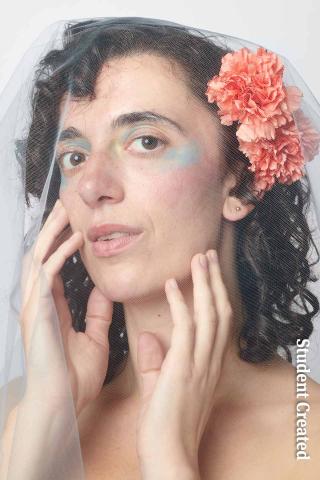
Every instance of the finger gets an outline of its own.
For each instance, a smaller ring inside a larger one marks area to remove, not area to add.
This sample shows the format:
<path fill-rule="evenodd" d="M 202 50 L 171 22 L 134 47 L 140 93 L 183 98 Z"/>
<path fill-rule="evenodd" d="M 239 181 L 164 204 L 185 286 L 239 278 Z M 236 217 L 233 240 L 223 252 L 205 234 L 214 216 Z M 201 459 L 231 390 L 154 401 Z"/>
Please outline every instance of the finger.
<path fill-rule="evenodd" d="M 76 251 L 78 250 L 83 243 L 83 236 L 81 232 L 77 231 L 57 249 L 43 265 L 43 269 L 46 274 L 48 279 L 48 283 L 52 289 L 53 285 L 54 277 L 62 268 L 67 259 Z"/>
<path fill-rule="evenodd" d="M 33 261 L 36 266 L 39 266 L 39 264 L 43 263 L 48 255 L 49 250 L 58 239 L 62 232 L 62 229 L 68 224 L 69 220 L 67 213 L 61 203 L 61 207 L 57 208 L 51 217 L 49 216 L 47 220 L 41 230 L 38 237 L 34 248 L 33 257 Z"/>
<path fill-rule="evenodd" d="M 55 203 L 51 211 L 47 217 L 46 222 L 44 223 L 46 223 L 52 220 L 52 219 L 60 208 L 61 208 L 62 204 L 61 200 L 58 198 Z"/>
<path fill-rule="evenodd" d="M 83 242 L 82 232 L 75 232 L 68 240 L 59 247 L 46 263 L 40 265 L 36 272 L 33 273 L 26 283 L 27 284 L 21 287 L 26 289 L 23 294 L 23 300 L 22 309 L 24 313 L 20 320 L 21 327 L 25 333 L 30 329 L 30 323 L 34 315 L 31 313 L 25 313 L 30 311 L 32 312 L 37 304 L 36 299 L 44 295 L 44 303 L 51 295 L 55 277 L 61 269 L 68 257 L 78 250 Z M 42 281 L 45 277 L 45 282 Z"/>
<path fill-rule="evenodd" d="M 209 267 L 210 277 L 213 295 L 219 321 L 218 320 L 215 344 L 213 348 L 213 356 L 215 359 L 220 361 L 223 355 L 226 345 L 231 326 L 232 318 L 232 310 L 231 305 L 226 287 L 222 277 L 221 269 L 216 250 L 211 250 L 208 252 L 209 262 Z M 213 259 L 210 258 L 209 252 L 213 252 Z"/>
<path fill-rule="evenodd" d="M 41 238 L 38 238 L 36 247 L 38 248 L 38 253 L 31 253 L 29 252 L 24 260 L 23 265 L 22 281 L 23 285 L 23 306 L 28 300 L 35 281 L 42 267 L 42 265 L 49 257 L 66 239 L 70 238 L 70 234 L 72 235 L 71 229 L 68 229 L 60 233 L 59 232 L 62 228 L 60 223 L 55 224 L 52 219 L 52 226 L 53 230 L 50 234 L 50 231 L 46 230 L 47 233 L 41 234 Z M 39 247 L 41 243 L 42 252 L 40 252 Z M 58 230 L 54 230 L 55 226 Z"/>
<path fill-rule="evenodd" d="M 148 402 L 157 384 L 165 354 L 162 347 L 161 343 L 157 337 L 150 332 L 146 331 L 141 333 L 138 338 L 137 357 L 137 362 L 142 382 L 142 393 L 141 397 L 142 401 L 142 405 Z"/>
<path fill-rule="evenodd" d="M 26 297 L 22 309 L 22 313 L 20 320 L 22 334 L 26 339 L 30 338 L 32 327 L 35 321 L 39 306 L 39 296 L 43 306 L 47 300 L 48 304 L 52 301 L 52 289 L 55 284 L 56 290 L 58 286 L 55 277 L 62 267 L 67 258 L 78 249 L 83 241 L 83 238 L 81 232 L 76 232 L 73 236 L 62 245 L 59 248 L 50 258 L 47 262 L 40 267 L 37 274 L 33 279 L 29 286 L 30 292 Z"/>
<path fill-rule="evenodd" d="M 88 300 L 86 316 L 86 328 L 85 333 L 93 340 L 109 350 L 109 344 L 108 335 L 110 326 L 112 322 L 113 305 L 113 301 L 104 296 L 100 290 L 95 285 L 90 295 Z"/>
<path fill-rule="evenodd" d="M 171 287 L 169 281 L 166 281 L 165 286 L 165 290 L 173 322 L 173 329 L 170 348 L 167 354 L 168 358 L 172 358 L 176 362 L 174 366 L 177 371 L 182 369 L 183 373 L 188 372 L 188 366 L 192 369 L 194 341 L 194 323 L 179 287 Z"/>
<path fill-rule="evenodd" d="M 56 307 L 60 323 L 60 327 L 64 338 L 69 330 L 73 327 L 72 324 L 72 318 L 68 303 L 65 296 L 64 289 L 63 281 L 60 275 L 58 274 L 54 276 L 53 282 L 52 293 Z"/>
<path fill-rule="evenodd" d="M 207 372 L 210 365 L 212 348 L 215 337 L 218 319 L 213 299 L 212 290 L 210 283 L 210 277 L 208 269 L 208 261 L 205 266 L 201 266 L 200 261 L 201 257 L 207 260 L 206 255 L 199 254 L 193 257 L 191 264 L 192 270 L 192 275 L 194 286 L 193 291 L 194 313 L 194 318 L 196 331 L 195 338 L 194 363 L 199 372 Z"/>
<path fill-rule="evenodd" d="M 72 236 L 73 232 L 71 228 L 70 224 L 66 226 L 59 232 L 57 234 L 52 240 L 51 244 L 48 249 L 42 260 L 42 263 L 46 262 L 47 260 L 58 247 L 68 239 Z"/>
<path fill-rule="evenodd" d="M 40 232 L 33 248 L 25 255 L 24 263 L 23 282 L 25 286 L 24 298 L 23 303 L 27 301 L 35 278 L 38 274 L 42 264 L 44 263 L 54 250 L 56 250 L 64 239 L 64 232 L 60 232 L 68 222 L 68 218 L 65 210 L 61 203 L 62 202 L 57 202 L 54 208 L 50 214 Z"/>
<path fill-rule="evenodd" d="M 35 253 L 34 251 L 35 249 L 40 236 L 41 236 L 47 225 L 52 221 L 55 216 L 57 212 L 61 207 L 61 201 L 58 199 L 50 213 L 47 218 L 39 233 L 36 241 L 32 248 L 27 251 L 27 253 L 25 253 L 24 258 L 25 261 L 29 261 L 34 254 Z"/>
<path fill-rule="evenodd" d="M 26 355 L 29 361 L 30 346 L 32 345 L 34 358 L 36 359 L 39 367 L 42 360 L 56 354 L 56 343 L 58 339 L 55 323 L 59 321 L 57 317 L 57 311 L 51 293 L 51 289 L 48 283 L 47 277 L 41 268 L 39 274 L 32 290 L 32 293 L 23 313 L 21 325 L 21 329 Z"/>

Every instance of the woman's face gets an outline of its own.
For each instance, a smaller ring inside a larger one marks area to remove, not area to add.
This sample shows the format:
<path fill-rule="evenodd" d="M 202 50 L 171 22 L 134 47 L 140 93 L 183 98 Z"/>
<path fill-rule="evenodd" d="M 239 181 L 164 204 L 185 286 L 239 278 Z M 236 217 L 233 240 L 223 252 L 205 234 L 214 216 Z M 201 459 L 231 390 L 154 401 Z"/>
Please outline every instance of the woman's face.
<path fill-rule="evenodd" d="M 72 128 L 78 136 L 62 133 L 56 150 L 62 176 L 60 197 L 68 213 L 72 230 L 83 232 L 84 243 L 80 250 L 81 257 L 93 282 L 113 301 L 122 301 L 164 293 L 164 282 L 173 275 L 179 282 L 191 275 L 190 262 L 193 255 L 214 247 L 217 243 L 224 197 L 220 177 L 221 156 L 218 146 L 218 122 L 191 93 L 183 78 L 181 71 L 161 57 L 149 54 L 142 54 L 124 58 L 114 59 L 104 66 L 97 80 L 95 99 L 81 101 L 64 98 L 61 104 L 63 123 L 61 131 Z M 109 257 L 97 256 L 92 252 L 92 243 L 87 237 L 89 227 L 108 223 L 127 224 L 141 229 L 144 233 L 133 245 Z"/>

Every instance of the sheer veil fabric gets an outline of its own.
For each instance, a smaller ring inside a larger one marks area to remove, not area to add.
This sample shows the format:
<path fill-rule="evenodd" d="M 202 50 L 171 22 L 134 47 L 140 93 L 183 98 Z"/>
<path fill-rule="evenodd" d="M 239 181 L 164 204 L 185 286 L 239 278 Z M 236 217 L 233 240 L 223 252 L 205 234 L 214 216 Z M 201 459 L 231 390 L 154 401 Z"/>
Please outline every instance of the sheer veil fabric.
<path fill-rule="evenodd" d="M 165 238 L 157 260 L 151 255 L 149 261 L 138 245 L 113 256 L 93 256 L 90 239 L 85 237 L 84 244 L 67 253 L 54 278 L 50 272 L 57 266 L 46 263 L 73 232 L 93 226 L 98 207 L 81 182 L 81 166 L 76 162 L 92 154 L 103 170 L 100 181 L 109 182 L 110 194 L 117 193 L 121 171 L 128 190 L 130 209 L 126 211 L 125 193 L 120 203 L 105 199 L 103 211 L 106 223 L 130 222 L 129 213 L 139 220 L 139 211 L 134 211 L 134 194 L 142 177 L 147 183 L 138 187 L 148 189 L 148 182 L 153 182 L 155 191 L 167 172 L 181 168 L 190 169 L 189 186 L 193 185 L 190 176 L 196 175 L 203 188 L 208 170 L 196 170 L 198 146 L 189 142 L 187 150 L 171 149 L 145 159 L 126 148 L 136 127 L 133 121 L 118 126 L 107 135 L 105 143 L 99 142 L 93 131 L 89 141 L 64 127 L 70 115 L 86 128 L 87 105 L 80 100 L 92 99 L 102 65 L 130 54 L 154 51 L 170 60 L 184 52 L 182 65 L 188 65 L 189 85 L 198 96 L 199 105 L 216 118 L 221 134 L 216 144 L 216 154 L 227 159 L 229 165 L 249 166 L 249 158 L 238 149 L 237 120 L 224 125 L 219 121 L 217 104 L 209 102 L 206 93 L 207 82 L 220 71 L 222 56 L 246 48 L 255 53 L 261 46 L 246 40 L 162 20 L 134 17 L 118 17 L 57 22 L 46 29 L 27 50 L 0 98 L 0 196 L 1 227 L 0 316 L 0 392 L 1 480 L 39 479 L 86 479 L 80 443 L 77 416 L 84 403 L 93 400 L 88 391 L 86 398 L 76 399 L 75 365 L 65 331 L 70 320 L 75 333 L 86 332 L 86 309 L 93 287 L 106 282 L 106 291 L 115 292 L 111 282 L 124 282 L 124 290 L 114 294 L 112 320 L 108 334 L 110 349 L 99 365 L 106 370 L 100 385 L 92 383 L 96 389 L 112 390 L 114 381 L 124 367 L 130 353 L 127 338 L 123 304 L 127 291 L 131 299 L 143 273 L 150 280 L 158 267 L 162 287 L 167 279 L 177 275 L 178 261 L 172 262 L 182 244 L 188 244 L 190 231 L 184 239 L 173 233 L 170 239 Z M 251 187 L 254 173 L 239 176 L 234 196 L 254 202 L 256 207 L 244 218 L 234 222 L 237 229 L 237 253 L 228 259 L 237 271 L 247 318 L 241 334 L 242 356 L 251 362 L 268 361 L 275 352 L 296 365 L 297 339 L 308 339 L 307 360 L 308 376 L 320 384 L 320 331 L 319 327 L 320 269 L 317 251 L 320 245 L 320 156 L 317 141 L 320 130 L 320 105 L 300 75 L 287 58 L 277 54 L 283 64 L 283 85 L 300 89 L 299 107 L 290 112 L 301 135 L 301 150 L 304 160 L 301 177 L 290 185 L 276 181 L 260 200 L 253 196 Z M 58 198 L 70 206 L 69 200 L 77 197 L 78 201 L 72 211 L 72 221 L 61 226 L 59 235 L 49 228 L 51 213 Z M 180 219 L 181 210 L 177 207 L 176 223 L 187 222 L 202 225 L 192 207 L 191 196 L 196 193 L 190 188 L 190 210 Z M 219 250 L 219 231 L 210 246 Z M 152 119 L 147 130 L 139 135 L 152 136 Z M 115 268 L 125 258 L 123 275 Z M 278 159 L 284 161 L 295 153 L 291 151 Z M 192 240 L 189 250 L 203 243 Z M 47 240 L 40 234 L 47 224 Z M 213 211 L 212 222 L 222 221 Z M 109 177 L 106 168 L 110 159 L 112 166 Z M 218 198 L 213 191 L 207 198 Z M 171 215 L 175 213 L 176 206 L 172 203 Z M 271 91 L 270 104 L 276 100 Z M 124 98 L 122 113 L 127 112 Z M 202 70 L 203 89 L 199 82 Z M 183 259 L 188 265 L 192 257 Z M 144 111 L 151 106 L 141 105 Z M 208 137 L 213 134 L 208 126 Z M 152 78 L 147 85 L 152 88 Z"/>

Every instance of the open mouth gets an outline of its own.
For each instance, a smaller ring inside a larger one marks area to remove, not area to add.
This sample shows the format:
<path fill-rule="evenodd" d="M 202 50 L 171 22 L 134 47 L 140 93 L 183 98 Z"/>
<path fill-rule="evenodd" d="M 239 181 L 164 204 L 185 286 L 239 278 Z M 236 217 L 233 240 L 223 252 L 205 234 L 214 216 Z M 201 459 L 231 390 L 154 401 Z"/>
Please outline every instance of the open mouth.
<path fill-rule="evenodd" d="M 99 237 L 92 245 L 93 253 L 98 256 L 110 256 L 119 251 L 124 249 L 133 244 L 141 237 L 142 233 L 137 234 L 129 234 L 118 236 L 114 238 L 107 238 Z"/>

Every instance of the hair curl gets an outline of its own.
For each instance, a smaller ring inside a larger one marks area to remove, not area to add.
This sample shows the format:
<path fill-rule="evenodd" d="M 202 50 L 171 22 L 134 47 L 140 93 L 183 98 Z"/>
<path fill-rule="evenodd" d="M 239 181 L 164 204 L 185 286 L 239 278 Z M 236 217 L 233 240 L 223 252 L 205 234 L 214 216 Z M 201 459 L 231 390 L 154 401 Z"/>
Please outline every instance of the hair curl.
<path fill-rule="evenodd" d="M 240 357 L 249 362 L 261 362 L 272 358 L 280 346 L 285 350 L 288 361 L 293 362 L 288 345 L 295 345 L 298 338 L 308 338 L 313 330 L 312 318 L 319 310 L 319 301 L 306 287 L 307 281 L 317 281 L 311 274 L 307 256 L 311 242 L 315 248 L 319 259 L 319 253 L 312 237 L 305 214 L 310 202 L 310 189 L 301 180 L 289 185 L 275 184 L 260 202 L 252 193 L 253 173 L 247 169 L 248 159 L 239 151 L 236 136 L 236 126 L 221 126 L 222 144 L 224 152 L 226 171 L 234 171 L 239 181 L 231 193 L 246 202 L 254 203 L 255 207 L 245 218 L 235 223 L 237 273 L 242 297 L 246 310 L 246 317 L 240 330 L 238 340 Z M 62 48 L 50 50 L 38 64 L 32 96 L 32 118 L 23 153 L 26 157 L 26 204 L 30 207 L 29 194 L 39 199 L 49 170 L 58 128 L 59 104 L 67 90 L 76 100 L 85 97 L 93 100 L 96 79 L 104 63 L 114 58 L 145 52 L 159 55 L 181 67 L 185 75 L 185 80 L 191 91 L 213 115 L 217 116 L 217 105 L 208 103 L 205 94 L 207 83 L 212 76 L 219 73 L 222 58 L 229 50 L 220 42 L 193 29 L 166 25 L 129 24 L 120 20 L 107 23 L 102 20 L 71 23 L 65 28 Z M 61 273 L 67 298 L 73 319 L 73 325 L 76 331 L 85 331 L 84 319 L 89 295 L 94 286 L 77 252 L 65 262 Z M 128 344 L 122 303 L 115 302 L 112 322 L 109 332 L 110 354 L 104 385 L 110 382 L 124 367 L 128 352 Z M 55 165 L 47 201 L 44 222 L 58 197 L 61 178 L 59 168 Z M 299 313 L 292 308 L 297 296 L 301 299 L 305 313 Z M 314 308 L 308 312 L 306 301 Z"/>

